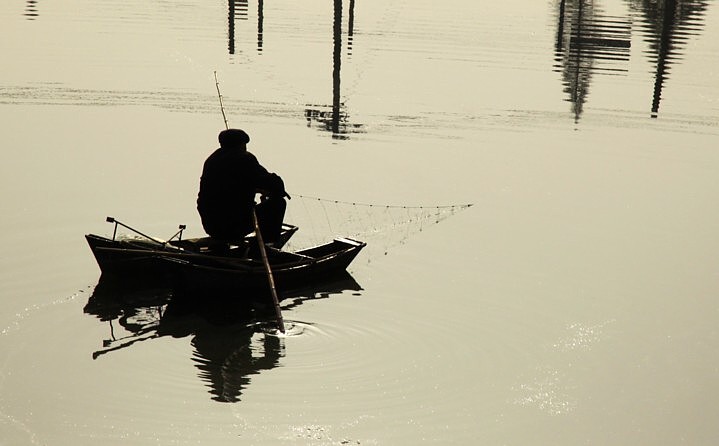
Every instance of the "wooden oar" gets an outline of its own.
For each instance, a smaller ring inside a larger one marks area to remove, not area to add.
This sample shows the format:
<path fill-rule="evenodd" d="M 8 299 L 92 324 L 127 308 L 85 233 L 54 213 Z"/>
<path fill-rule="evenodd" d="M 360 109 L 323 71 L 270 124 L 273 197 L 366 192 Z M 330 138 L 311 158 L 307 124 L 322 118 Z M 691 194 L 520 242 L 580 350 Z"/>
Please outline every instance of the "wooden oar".
<path fill-rule="evenodd" d="M 267 255 L 266 249 L 263 240 L 259 225 L 259 222 L 254 207 L 252 213 L 256 236 L 257 241 L 259 244 L 260 253 L 262 258 L 267 275 L 275 310 L 277 323 L 279 331 L 284 334 L 285 330 L 282 314 L 270 264 Z"/>

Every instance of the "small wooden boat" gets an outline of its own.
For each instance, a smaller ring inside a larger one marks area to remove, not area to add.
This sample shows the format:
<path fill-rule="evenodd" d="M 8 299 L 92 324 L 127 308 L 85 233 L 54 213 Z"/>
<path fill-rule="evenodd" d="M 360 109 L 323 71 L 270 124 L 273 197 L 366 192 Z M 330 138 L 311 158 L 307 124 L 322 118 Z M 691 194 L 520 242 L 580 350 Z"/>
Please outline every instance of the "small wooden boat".
<path fill-rule="evenodd" d="M 147 280 L 170 283 L 173 287 L 192 292 L 199 292 L 205 290 L 268 290 L 267 273 L 257 249 L 257 242 L 252 234 L 239 242 L 229 243 L 208 237 L 182 240 L 183 225 L 168 241 L 149 236 L 108 216 L 107 221 L 116 224 L 112 239 L 92 234 L 85 235 L 86 239 L 104 276 L 140 281 Z M 299 228 L 284 223 L 279 243 L 266 250 L 277 289 L 287 291 L 319 283 L 345 273 L 347 267 L 366 244 L 362 242 L 346 238 L 338 238 L 326 244 L 293 252 L 279 250 Z M 118 225 L 133 231 L 139 237 L 118 239 L 116 235 Z"/>
<path fill-rule="evenodd" d="M 362 242 L 346 238 L 338 238 L 326 244 L 293 252 L 289 252 L 271 248 L 266 250 L 277 290 L 283 292 L 292 291 L 333 279 L 346 272 L 346 269 L 366 244 Z M 241 258 L 230 258 L 216 257 L 199 262 L 194 258 L 161 257 L 160 260 L 168 264 L 168 269 L 173 271 L 173 286 L 192 292 L 212 291 L 235 292 L 250 290 L 260 291 L 269 290 L 267 272 L 259 255 Z"/>
<path fill-rule="evenodd" d="M 207 261 L 211 262 L 215 259 L 223 259 L 246 258 L 252 246 L 256 246 L 254 234 L 250 234 L 242 241 L 230 243 L 209 237 L 182 239 L 182 234 L 186 227 L 182 224 L 176 233 L 166 241 L 161 239 L 147 235 L 111 217 L 107 217 L 106 221 L 115 224 L 112 238 L 91 234 L 84 235 L 103 275 L 145 278 L 165 274 L 168 264 L 159 258 L 170 258 L 183 259 L 200 263 Z M 276 245 L 280 249 L 294 235 L 299 227 L 283 223 L 280 238 Z M 117 238 L 117 226 L 123 226 L 135 235 L 130 238 Z"/>

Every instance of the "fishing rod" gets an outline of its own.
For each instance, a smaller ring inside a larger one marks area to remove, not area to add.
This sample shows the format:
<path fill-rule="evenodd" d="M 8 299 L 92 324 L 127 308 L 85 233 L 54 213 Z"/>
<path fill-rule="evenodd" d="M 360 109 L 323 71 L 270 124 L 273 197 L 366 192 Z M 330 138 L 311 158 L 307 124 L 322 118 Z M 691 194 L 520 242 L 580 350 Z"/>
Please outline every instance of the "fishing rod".
<path fill-rule="evenodd" d="M 252 215 L 256 236 L 264 267 L 266 272 L 275 310 L 278 329 L 283 335 L 285 332 L 285 328 L 273 275 L 260 229 L 259 222 L 254 205 L 252 208 Z M 226 129 L 229 129 L 229 127 L 223 104 L 222 95 L 220 91 L 219 82 L 217 76 L 217 71 L 214 72 L 215 83 L 218 95 L 221 110 Z"/>
<path fill-rule="evenodd" d="M 222 95 L 220 91 L 219 83 L 217 75 L 217 71 L 214 71 L 214 73 L 215 83 L 218 95 L 220 106 L 220 108 L 225 126 L 226 129 L 229 129 L 229 127 L 224 108 L 223 103 L 223 99 Z"/>

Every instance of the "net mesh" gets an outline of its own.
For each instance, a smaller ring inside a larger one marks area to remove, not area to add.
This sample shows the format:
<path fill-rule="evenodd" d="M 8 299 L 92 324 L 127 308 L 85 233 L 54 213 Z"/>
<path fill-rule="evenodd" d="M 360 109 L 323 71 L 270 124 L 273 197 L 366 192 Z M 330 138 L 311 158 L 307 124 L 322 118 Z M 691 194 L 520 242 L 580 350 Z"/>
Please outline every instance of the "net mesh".
<path fill-rule="evenodd" d="M 325 243 L 335 237 L 346 237 L 363 241 L 368 244 L 365 250 L 371 257 L 387 253 L 390 248 L 403 244 L 414 235 L 472 206 L 472 204 L 458 204 L 435 206 L 413 206 L 378 204 L 343 201 L 293 194 L 284 220 L 301 228 L 288 244 L 289 249 L 294 250 Z"/>

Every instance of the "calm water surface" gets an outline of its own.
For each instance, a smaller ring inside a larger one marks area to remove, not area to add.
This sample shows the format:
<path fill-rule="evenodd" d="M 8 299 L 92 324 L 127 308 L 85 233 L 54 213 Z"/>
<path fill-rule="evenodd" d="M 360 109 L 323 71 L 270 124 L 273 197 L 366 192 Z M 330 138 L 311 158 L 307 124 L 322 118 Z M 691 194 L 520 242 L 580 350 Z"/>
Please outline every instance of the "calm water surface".
<path fill-rule="evenodd" d="M 1 230 L 5 240 L 0 261 L 0 443 L 16 445 L 175 444 L 300 444 L 713 445 L 719 440 L 718 236 L 719 220 L 719 12 L 714 1 L 557 0 L 496 2 L 336 0 L 332 2 L 249 1 L 15 0 L 0 5 L 2 71 L 0 75 Z M 203 234 L 194 205 L 201 166 L 223 126 L 213 73 L 218 76 L 230 125 L 245 128 L 252 136 L 251 148 L 269 169 L 281 174 L 293 196 L 287 218 L 301 226 L 294 247 L 322 241 L 334 235 L 353 235 L 370 243 L 350 269 L 351 279 L 282 302 L 291 335 L 279 338 L 261 324 L 238 324 L 231 314 L 179 309 L 165 290 L 119 290 L 105 285 L 82 237 L 86 233 L 110 234 L 109 214 L 157 236 L 169 237 L 182 222 L 189 237 Z"/>

